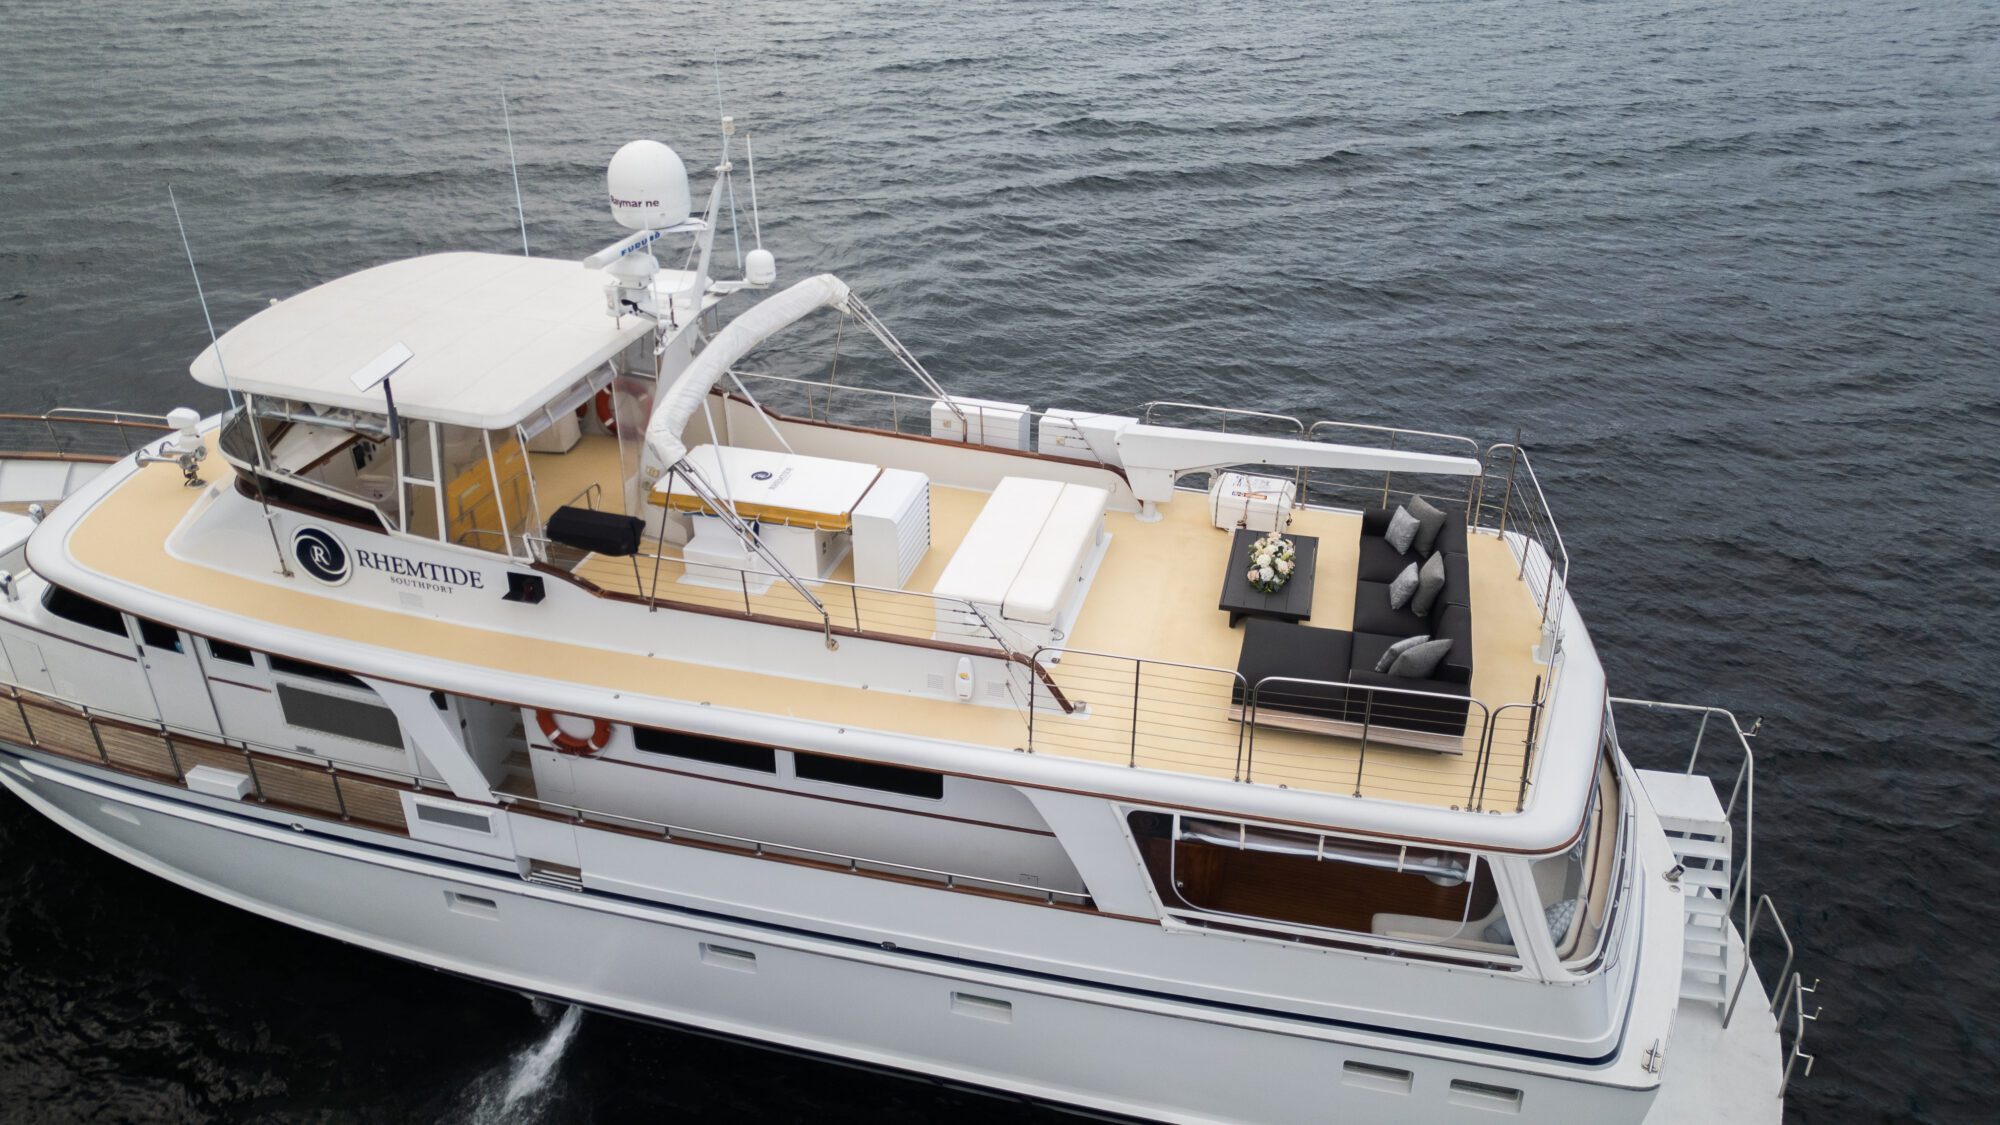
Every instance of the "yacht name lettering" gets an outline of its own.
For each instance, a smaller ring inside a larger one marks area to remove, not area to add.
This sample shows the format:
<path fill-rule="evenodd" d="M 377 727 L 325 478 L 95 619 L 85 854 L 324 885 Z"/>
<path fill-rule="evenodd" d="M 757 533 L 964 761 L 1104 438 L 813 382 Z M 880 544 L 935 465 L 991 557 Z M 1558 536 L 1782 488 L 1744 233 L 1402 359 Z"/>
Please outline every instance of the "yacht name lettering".
<path fill-rule="evenodd" d="M 355 553 L 357 565 L 363 568 L 381 571 L 395 578 L 416 579 L 437 589 L 448 592 L 451 587 L 466 587 L 483 590 L 483 573 L 477 570 L 429 562 L 423 562 L 392 554 L 357 549 Z"/>

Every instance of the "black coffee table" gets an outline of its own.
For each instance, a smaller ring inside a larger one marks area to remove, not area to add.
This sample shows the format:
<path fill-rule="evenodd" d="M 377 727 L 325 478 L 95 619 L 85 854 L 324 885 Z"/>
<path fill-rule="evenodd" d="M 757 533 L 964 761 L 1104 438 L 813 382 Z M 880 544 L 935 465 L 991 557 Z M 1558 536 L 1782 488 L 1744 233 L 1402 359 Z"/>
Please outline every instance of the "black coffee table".
<path fill-rule="evenodd" d="M 1291 580 L 1275 594 L 1265 594 L 1254 588 L 1247 578 L 1250 546 L 1265 533 L 1245 528 L 1234 531 L 1218 608 L 1229 613 L 1229 624 L 1233 629 L 1246 615 L 1292 622 L 1310 619 L 1318 538 L 1304 535 L 1285 535 L 1293 543 L 1295 568 Z"/>

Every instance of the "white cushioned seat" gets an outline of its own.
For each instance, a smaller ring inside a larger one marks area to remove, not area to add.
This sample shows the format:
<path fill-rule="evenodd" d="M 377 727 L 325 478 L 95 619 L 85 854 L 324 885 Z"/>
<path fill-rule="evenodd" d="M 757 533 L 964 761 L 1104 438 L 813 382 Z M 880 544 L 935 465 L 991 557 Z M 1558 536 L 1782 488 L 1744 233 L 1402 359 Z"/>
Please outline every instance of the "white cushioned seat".
<path fill-rule="evenodd" d="M 1046 625 L 1053 625 L 1078 588 L 1084 569 L 1100 537 L 1109 494 L 1105 489 L 1066 483 L 1049 514 L 1034 545 L 1007 592 L 1001 613 L 1009 619 Z"/>
<path fill-rule="evenodd" d="M 937 596 L 970 602 L 993 614 L 1032 626 L 1054 627 L 1071 607 L 1085 569 L 1100 542 L 1109 491 L 1100 488 L 1029 478 L 1007 477 L 999 482 L 932 588 Z M 940 633 L 967 632 L 965 623 L 940 606 Z"/>
<path fill-rule="evenodd" d="M 932 591 L 939 596 L 955 598 L 996 610 L 1004 604 L 1011 586 L 1027 559 L 1064 487 L 1058 482 L 1008 476 L 1000 481 L 935 583 Z"/>

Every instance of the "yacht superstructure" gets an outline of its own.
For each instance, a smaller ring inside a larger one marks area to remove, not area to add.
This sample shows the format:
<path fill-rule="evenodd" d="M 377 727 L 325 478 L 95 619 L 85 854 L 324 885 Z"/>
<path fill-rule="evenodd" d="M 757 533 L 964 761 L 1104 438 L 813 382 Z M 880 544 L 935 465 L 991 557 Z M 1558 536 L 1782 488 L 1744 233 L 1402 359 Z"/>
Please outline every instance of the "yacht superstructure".
<path fill-rule="evenodd" d="M 1569 557 L 1525 450 L 1456 437 L 1168 402 L 1117 412 L 1050 409 L 948 393 L 844 282 L 823 274 L 774 290 L 775 262 L 759 246 L 736 281 L 711 276 L 714 237 L 733 170 L 725 150 L 703 216 L 692 216 L 682 163 L 665 146 L 637 141 L 613 159 L 608 196 L 631 236 L 584 261 L 450 252 L 379 265 L 275 303 L 220 337 L 191 371 L 231 399 L 224 414 L 156 420 L 76 411 L 19 420 L 0 462 L 1 782 L 37 810 L 110 853 L 214 897 L 348 942 L 565 1001 L 1115 1115 L 1205 1121 L 1776 1121 L 1800 1054 L 1806 987 L 1788 961 L 1766 985 L 1745 944 L 1777 918 L 1752 882 L 1753 734 L 1722 710 L 1613 699 L 1568 585 Z M 830 368 L 816 379 L 759 366 L 769 342 L 833 321 Z M 1618 736 L 1666 720 L 1686 720 L 1686 771 L 1635 769 Z M 840 379 L 842 340 L 871 342 L 908 379 L 898 390 Z M 684 237 L 687 268 L 661 270 L 652 251 Z M 1283 566 L 1255 563 L 1264 535 L 1284 539 Z"/>

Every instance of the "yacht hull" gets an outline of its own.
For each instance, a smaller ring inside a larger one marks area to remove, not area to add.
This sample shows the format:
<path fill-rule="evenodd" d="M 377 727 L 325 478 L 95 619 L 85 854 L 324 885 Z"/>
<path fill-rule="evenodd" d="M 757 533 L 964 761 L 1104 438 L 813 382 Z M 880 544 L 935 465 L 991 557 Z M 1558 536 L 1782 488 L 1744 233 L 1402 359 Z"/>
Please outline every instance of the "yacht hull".
<path fill-rule="evenodd" d="M 1521 1091 L 1515 1110 L 1524 1120 L 1616 1122 L 1645 1120 L 1654 1091 L 1622 1089 L 1420 1054 L 1364 1048 L 1328 1037 L 1326 1030 L 1084 987 L 852 941 L 600 894 L 544 887 L 495 871 L 229 815 L 103 781 L 47 761 L 8 753 L 0 760 L 0 782 L 33 808 L 82 839 L 144 870 L 225 903 L 338 940 L 499 986 L 640 1019 L 1066 1107 L 1152 1120 L 1447 1123 L 1489 1121 L 1498 1107 L 1465 1084 Z"/>

